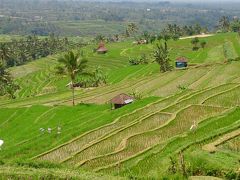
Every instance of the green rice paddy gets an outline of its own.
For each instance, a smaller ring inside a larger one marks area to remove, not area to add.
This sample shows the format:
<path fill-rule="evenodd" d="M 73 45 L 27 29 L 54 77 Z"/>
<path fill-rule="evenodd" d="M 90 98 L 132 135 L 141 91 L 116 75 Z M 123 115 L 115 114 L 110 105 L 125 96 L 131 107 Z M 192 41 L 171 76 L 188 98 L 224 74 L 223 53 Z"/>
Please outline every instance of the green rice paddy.
<path fill-rule="evenodd" d="M 152 53 L 156 44 L 140 45 L 134 45 L 130 42 L 120 42 L 106 45 L 110 52 L 104 55 L 95 54 L 92 50 L 96 45 L 90 45 L 83 48 L 88 59 L 90 67 L 101 66 L 108 75 L 107 84 L 97 88 L 79 89 L 76 93 L 77 106 L 71 107 L 71 91 L 65 86 L 69 81 L 67 77 L 61 77 L 54 74 L 54 68 L 57 64 L 57 55 L 32 62 L 22 66 L 10 68 L 11 72 L 21 87 L 15 100 L 9 100 L 3 97 L 0 101 L 0 136 L 5 142 L 0 153 L 0 176 L 6 177 L 9 173 L 9 169 L 24 171 L 23 167 L 28 166 L 26 172 L 32 171 L 32 177 L 36 177 L 31 168 L 38 166 L 41 177 L 48 174 L 46 168 L 52 169 L 53 173 L 61 172 L 66 175 L 66 168 L 71 177 L 81 178 L 75 171 L 100 173 L 110 179 L 121 178 L 140 178 L 159 179 L 169 175 L 169 169 L 171 165 L 170 157 L 177 158 L 180 151 L 184 153 L 187 166 L 191 175 L 195 175 L 200 166 L 203 176 L 213 168 L 222 172 L 237 171 L 239 167 L 239 137 L 227 142 L 218 147 L 216 153 L 212 154 L 203 150 L 201 146 L 215 141 L 223 135 L 240 128 L 240 70 L 240 61 L 234 61 L 227 64 L 226 59 L 232 59 L 240 56 L 240 39 L 238 35 L 233 33 L 226 33 L 203 38 L 207 43 L 206 47 L 197 51 L 192 51 L 191 39 L 173 41 L 169 42 L 171 60 L 183 55 L 189 59 L 190 68 L 183 70 L 175 70 L 165 73 L 160 73 L 158 64 L 152 63 L 145 65 L 130 66 L 128 62 L 130 57 L 136 57 L 146 54 L 151 62 L 153 58 Z M 137 93 L 141 95 L 142 99 L 117 110 L 111 110 L 109 99 L 121 93 Z M 197 124 L 194 130 L 190 130 L 193 124 Z M 86 179 L 90 179 L 92 175 L 87 173 Z"/>

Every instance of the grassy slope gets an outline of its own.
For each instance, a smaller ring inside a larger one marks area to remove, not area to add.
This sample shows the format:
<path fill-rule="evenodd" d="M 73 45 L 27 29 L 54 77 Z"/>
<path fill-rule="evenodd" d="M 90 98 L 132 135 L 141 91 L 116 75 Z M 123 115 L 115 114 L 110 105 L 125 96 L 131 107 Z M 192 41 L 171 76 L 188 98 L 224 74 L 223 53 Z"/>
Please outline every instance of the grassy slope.
<path fill-rule="evenodd" d="M 145 130 L 147 134 L 143 132 L 135 138 L 130 138 L 127 148 L 120 152 L 114 151 L 123 146 L 113 147 L 119 143 L 114 136 L 115 130 L 108 133 L 109 139 L 102 143 L 101 138 L 96 139 L 99 149 L 96 153 L 89 148 L 84 158 L 88 157 L 88 151 L 92 154 L 93 159 L 84 165 L 84 169 L 90 169 L 129 176 L 146 176 L 158 178 L 164 174 L 169 164 L 169 155 L 175 154 L 182 148 L 190 147 L 186 152 L 189 163 L 194 158 L 193 153 L 200 153 L 199 159 L 205 162 L 209 159 L 209 165 L 216 163 L 218 168 L 228 168 L 217 164 L 216 156 L 210 156 L 200 150 L 194 149 L 196 138 L 200 141 L 223 134 L 239 126 L 239 108 L 223 115 L 221 121 L 217 118 L 208 118 L 225 109 L 239 106 L 239 89 L 238 85 L 240 77 L 240 62 L 235 62 L 228 64 L 214 64 L 218 62 L 222 62 L 226 59 L 223 52 L 224 44 L 230 44 L 230 54 L 240 55 L 239 48 L 239 37 L 235 34 L 221 34 L 211 37 L 205 38 L 208 43 L 205 48 L 193 53 L 189 39 L 170 43 L 172 58 L 185 55 L 189 58 L 191 63 L 206 63 L 211 64 L 183 71 L 176 70 L 165 74 L 158 74 L 158 64 L 128 66 L 128 58 L 138 56 L 143 53 L 150 54 L 153 50 L 153 45 L 132 46 L 130 42 L 115 43 L 108 46 L 110 50 L 106 55 L 92 54 L 93 45 L 85 48 L 85 53 L 88 57 L 90 66 L 101 65 L 109 75 L 109 82 L 107 86 L 85 91 L 79 90 L 76 97 L 78 102 L 105 103 L 117 93 L 139 91 L 144 97 L 153 96 L 165 97 L 182 91 L 177 87 L 181 85 L 190 89 L 174 97 L 175 101 L 170 101 L 170 104 L 161 103 L 148 107 L 146 105 L 158 100 L 160 98 L 147 98 L 116 111 L 111 111 L 108 105 L 79 105 L 73 108 L 66 106 L 70 101 L 71 93 L 63 87 L 68 82 L 67 78 L 61 78 L 54 76 L 52 72 L 56 62 L 55 57 L 42 59 L 11 70 L 23 88 L 18 94 L 18 99 L 14 101 L 1 101 L 0 132 L 0 137 L 5 140 L 4 148 L 1 152 L 0 157 L 6 163 L 12 163 L 25 160 L 42 153 L 66 142 L 84 133 L 113 121 L 117 118 L 138 108 L 143 107 L 142 111 L 145 121 L 153 123 L 150 129 L 141 121 L 141 113 L 136 112 L 127 122 L 133 120 L 139 123 L 130 128 L 124 120 L 121 138 L 125 138 Z M 168 119 L 169 125 L 154 123 L 157 119 L 151 119 L 152 115 L 158 117 L 157 112 L 163 107 L 169 115 L 178 117 Z M 195 134 L 186 132 L 195 117 L 200 123 L 199 128 Z M 231 168 L 236 168 L 234 159 L 235 153 L 228 155 L 219 155 L 232 165 Z M 54 132 L 41 134 L 38 128 L 47 128 L 52 127 Z M 202 118 L 193 116 L 190 123 L 188 116 L 193 112 L 202 114 Z M 70 158 L 70 162 L 79 163 L 78 159 L 82 153 Z M 57 136 L 56 127 L 62 126 L 62 133 Z M 50 94 L 33 97 L 27 97 L 41 94 L 45 91 Z M 41 104 L 51 105 L 56 104 L 61 104 L 61 106 L 42 106 Z M 110 152 L 115 153 L 106 156 L 96 157 Z M 154 128 L 160 128 L 161 131 L 155 133 Z M 215 130 L 210 133 L 205 133 L 211 131 L 215 126 Z M 176 132 L 173 137 L 172 131 Z M 181 115 L 176 115 L 177 111 Z M 149 151 L 144 151 L 150 147 Z M 225 83 L 229 84 L 219 86 Z M 144 143 L 140 142 L 145 139 Z M 160 139 L 156 139 L 159 135 Z M 205 105 L 215 106 L 210 107 Z"/>
<path fill-rule="evenodd" d="M 85 180 L 110 180 L 114 179 L 118 180 L 127 179 L 121 177 L 111 176 L 100 174 L 89 172 L 79 171 L 66 169 L 54 168 L 48 169 L 50 168 L 39 168 L 21 167 L 8 166 L 0 168 L 0 178 L 3 179 L 42 179 L 46 180 L 59 179 L 68 179 L 71 177 L 72 180 L 80 180 L 78 179 Z"/>
<path fill-rule="evenodd" d="M 71 139 L 85 132 L 111 122 L 118 117 L 122 115 L 130 112 L 137 108 L 144 106 L 149 103 L 158 99 L 156 98 L 149 98 L 133 104 L 131 106 L 120 109 L 116 111 L 111 111 L 109 105 L 79 105 L 73 108 L 71 107 L 60 106 L 56 107 L 36 106 L 21 108 L 1 109 L 0 125 L 1 129 L 0 134 L 1 138 L 5 140 L 5 145 L 0 156 L 5 161 L 10 161 L 23 158 L 30 158 Z M 39 130 L 41 128 L 52 128 L 53 132 L 50 134 L 46 133 L 42 134 Z M 62 129 L 61 135 L 57 135 L 57 128 L 59 125 Z M 31 126 L 27 126 L 30 122 Z"/>
<path fill-rule="evenodd" d="M 191 89 L 199 89 L 211 86 L 215 86 L 221 83 L 231 82 L 238 77 L 238 64 L 228 65 L 229 69 L 219 65 L 213 65 L 206 68 L 204 67 L 185 72 L 186 71 L 178 71 L 164 75 L 159 75 L 158 71 L 159 67 L 155 63 L 147 65 L 133 66 L 128 66 L 128 58 L 138 56 L 144 53 L 151 57 L 154 45 L 147 45 L 135 46 L 130 43 L 132 42 L 121 42 L 107 45 L 110 51 L 105 55 L 99 55 L 92 53 L 92 48 L 96 47 L 92 45 L 84 48 L 84 52 L 88 57 L 90 67 L 99 65 L 103 67 L 108 75 L 108 86 L 96 89 L 88 90 L 84 94 L 81 90 L 77 92 L 80 101 L 104 103 L 117 93 L 122 92 L 127 92 L 138 91 L 146 95 L 150 94 L 160 96 L 166 96 L 177 92 L 179 85 L 188 87 Z M 22 88 L 17 94 L 18 98 L 16 106 L 29 103 L 46 103 L 57 100 L 68 99 L 71 97 L 71 93 L 65 86 L 69 81 L 67 77 L 58 77 L 54 75 L 53 70 L 56 64 L 56 56 L 54 56 L 33 62 L 23 66 L 12 68 L 11 70 Z M 206 38 L 205 38 L 208 43 L 205 49 L 201 49 L 195 53 L 191 49 L 192 46 L 189 39 L 169 42 L 171 49 L 171 55 L 172 59 L 178 56 L 186 55 L 189 58 L 191 63 L 199 63 L 203 62 L 207 63 L 218 62 L 223 62 L 225 58 L 222 58 L 223 50 L 215 49 L 217 45 L 223 47 L 223 44 L 227 41 L 234 43 L 231 50 L 239 54 L 239 37 L 235 34 L 218 34 L 218 35 Z M 102 91 L 109 98 L 106 98 L 98 99 L 94 101 L 86 97 L 92 96 L 95 94 L 102 94 Z M 142 82 L 145 79 L 149 86 L 143 87 L 144 84 L 141 85 L 137 82 Z M 21 98 L 31 97 L 36 95 L 39 97 L 28 99 L 24 102 Z M 117 92 L 111 94 L 113 87 L 120 90 Z M 137 85 L 130 88 L 127 84 L 137 83 Z M 214 58 L 211 57 L 211 52 L 214 51 Z M 220 71 L 227 71 L 222 74 L 218 73 Z M 19 105 L 18 101 L 22 101 Z M 48 94 L 40 97 L 43 94 Z"/>

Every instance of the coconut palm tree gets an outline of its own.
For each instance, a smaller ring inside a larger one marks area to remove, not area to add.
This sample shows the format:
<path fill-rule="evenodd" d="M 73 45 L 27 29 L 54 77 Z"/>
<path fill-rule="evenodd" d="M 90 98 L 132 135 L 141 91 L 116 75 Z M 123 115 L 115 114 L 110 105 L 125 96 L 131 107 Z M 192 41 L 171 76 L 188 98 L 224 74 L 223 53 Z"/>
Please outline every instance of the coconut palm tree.
<path fill-rule="evenodd" d="M 0 43 L 0 56 L 1 62 L 4 66 L 6 60 L 9 58 L 10 54 L 10 49 L 6 43 L 2 43 L 1 45 Z"/>
<path fill-rule="evenodd" d="M 87 72 L 85 72 L 87 65 L 87 60 L 83 57 L 83 53 L 74 53 L 73 51 L 69 51 L 68 53 L 58 59 L 58 63 L 59 62 L 63 64 L 64 72 L 66 72 L 70 78 L 71 79 L 72 97 L 72 101 L 73 107 L 75 104 L 75 89 L 74 85 L 75 81 L 77 75 L 85 74 Z"/>
<path fill-rule="evenodd" d="M 157 47 L 155 51 L 154 52 L 154 56 L 155 60 L 160 66 L 160 71 L 163 72 L 171 71 L 172 69 L 172 65 L 171 67 L 169 53 L 167 46 L 165 41 L 164 46 L 161 42 L 161 44 L 157 44 Z"/>
<path fill-rule="evenodd" d="M 130 35 L 136 33 L 138 30 L 138 26 L 134 23 L 129 23 L 131 24 L 128 24 L 126 32 L 127 31 Z"/>
<path fill-rule="evenodd" d="M 13 79 L 10 74 L 11 73 L 7 72 L 3 64 L 0 61 L 0 96 L 6 95 L 10 95 L 8 96 L 13 99 L 15 98 L 15 93 L 19 88 L 19 86 L 18 85 L 14 83 Z"/>
<path fill-rule="evenodd" d="M 219 21 L 219 28 L 224 32 L 228 32 L 230 27 L 230 23 L 228 17 L 224 16 L 223 15 Z"/>
<path fill-rule="evenodd" d="M 98 87 L 100 84 L 106 84 L 106 78 L 107 78 L 105 73 L 103 71 L 101 67 L 100 66 L 96 66 L 98 67 L 95 67 L 95 69 L 92 75 L 94 80 L 94 86 Z"/>

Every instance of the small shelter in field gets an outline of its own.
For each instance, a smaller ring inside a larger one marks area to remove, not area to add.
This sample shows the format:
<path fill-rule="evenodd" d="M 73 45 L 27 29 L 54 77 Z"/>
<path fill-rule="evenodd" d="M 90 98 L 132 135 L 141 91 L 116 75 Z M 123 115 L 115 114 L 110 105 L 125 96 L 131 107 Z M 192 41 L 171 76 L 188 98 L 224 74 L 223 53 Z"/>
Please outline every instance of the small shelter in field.
<path fill-rule="evenodd" d="M 100 43 L 96 51 L 97 51 L 98 54 L 104 54 L 108 52 L 108 49 L 106 48 L 104 43 L 102 42 L 100 42 Z"/>
<path fill-rule="evenodd" d="M 129 104 L 131 104 L 134 100 L 134 98 L 130 96 L 126 95 L 128 94 L 121 93 L 123 94 L 120 94 L 114 97 L 114 98 L 110 100 L 112 107 L 112 109 L 117 109 Z"/>
<path fill-rule="evenodd" d="M 188 62 L 187 58 L 183 57 L 178 57 L 176 60 L 176 68 L 186 68 L 188 66 Z"/>

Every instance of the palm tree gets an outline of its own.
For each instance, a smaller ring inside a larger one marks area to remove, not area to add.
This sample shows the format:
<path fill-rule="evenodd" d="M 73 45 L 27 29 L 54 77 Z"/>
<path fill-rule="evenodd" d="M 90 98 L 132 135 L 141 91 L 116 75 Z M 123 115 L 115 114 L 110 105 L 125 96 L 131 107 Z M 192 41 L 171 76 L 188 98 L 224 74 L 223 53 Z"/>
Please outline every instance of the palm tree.
<path fill-rule="evenodd" d="M 146 40 L 147 45 L 148 44 L 150 40 L 151 36 L 147 31 L 143 31 L 145 32 L 142 34 L 143 39 Z"/>
<path fill-rule="evenodd" d="M 19 88 L 20 87 L 16 84 L 14 82 L 9 72 L 6 71 L 4 66 L 0 61 L 0 96 L 2 96 L 8 94 L 13 100 L 15 97 L 15 93 Z"/>
<path fill-rule="evenodd" d="M 220 27 L 223 32 L 227 32 L 229 30 L 230 24 L 228 17 L 224 16 L 220 18 L 222 19 L 219 20 L 219 29 Z"/>
<path fill-rule="evenodd" d="M 95 39 L 97 43 L 98 43 L 105 40 L 106 39 L 105 36 L 99 34 L 99 35 L 96 36 Z"/>
<path fill-rule="evenodd" d="M 136 24 L 135 23 L 131 23 L 129 24 L 128 24 L 126 32 L 130 33 L 128 34 L 133 34 L 137 32 L 138 30 L 138 28 Z"/>
<path fill-rule="evenodd" d="M 163 44 L 157 44 L 157 48 L 154 52 L 154 56 L 155 60 L 160 66 L 160 71 L 162 72 L 171 71 L 172 69 L 172 67 L 170 63 L 169 52 L 166 44 L 166 40 L 163 46 Z"/>
<path fill-rule="evenodd" d="M 0 54 L 1 62 L 4 66 L 6 60 L 10 57 L 10 49 L 6 43 L 2 43 L 1 45 L 0 43 Z"/>
<path fill-rule="evenodd" d="M 61 57 L 57 60 L 65 66 L 63 67 L 66 73 L 67 73 L 71 80 L 72 96 L 72 101 L 73 107 L 75 104 L 75 90 L 74 84 L 75 82 L 76 76 L 81 74 L 85 74 L 85 70 L 87 66 L 87 60 L 83 57 L 83 53 L 76 53 L 76 54 L 72 51 L 70 51 L 62 57 Z"/>
<path fill-rule="evenodd" d="M 206 41 L 201 41 L 200 44 L 203 49 L 204 49 L 207 43 Z"/>
<path fill-rule="evenodd" d="M 95 67 L 95 69 L 92 75 L 94 79 L 94 86 L 98 87 L 100 84 L 106 84 L 106 78 L 107 78 L 105 74 L 100 66 L 96 66 L 98 67 Z"/>

